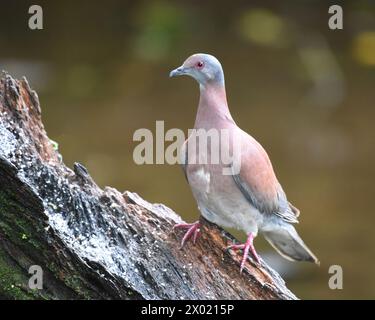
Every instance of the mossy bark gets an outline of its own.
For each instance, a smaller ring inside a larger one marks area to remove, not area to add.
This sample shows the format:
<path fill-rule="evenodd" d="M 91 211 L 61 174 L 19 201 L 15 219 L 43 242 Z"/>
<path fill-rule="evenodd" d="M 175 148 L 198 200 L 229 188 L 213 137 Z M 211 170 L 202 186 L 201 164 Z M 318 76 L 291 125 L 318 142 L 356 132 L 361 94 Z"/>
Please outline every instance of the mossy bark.
<path fill-rule="evenodd" d="M 188 243 L 184 249 L 179 249 L 180 234 L 172 231 L 173 224 L 181 222 L 181 218 L 170 209 L 160 204 L 150 204 L 134 193 L 128 192 L 122 193 L 112 188 L 99 189 L 83 165 L 76 163 L 72 171 L 65 166 L 54 142 L 50 141 L 43 127 L 37 94 L 31 90 L 26 80 L 18 81 L 3 73 L 0 84 L 0 298 L 13 299 L 295 299 L 294 295 L 288 290 L 280 276 L 263 262 L 255 264 L 250 260 L 242 275 L 239 271 L 240 255 L 225 251 L 226 244 L 236 240 L 218 227 L 203 220 L 201 236 L 196 246 Z M 28 272 L 31 265 L 39 265 L 43 271 L 43 289 L 30 289 L 28 284 L 31 276 Z"/>

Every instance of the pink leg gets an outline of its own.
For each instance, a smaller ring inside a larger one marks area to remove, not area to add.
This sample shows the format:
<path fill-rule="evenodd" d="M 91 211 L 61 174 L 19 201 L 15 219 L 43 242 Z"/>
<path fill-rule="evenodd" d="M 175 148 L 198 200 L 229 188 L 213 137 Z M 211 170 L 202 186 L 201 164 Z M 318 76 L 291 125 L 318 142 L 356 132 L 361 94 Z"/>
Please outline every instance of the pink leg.
<path fill-rule="evenodd" d="M 246 261 L 248 257 L 249 251 L 250 251 L 256 262 L 259 263 L 259 258 L 258 254 L 257 254 L 253 244 L 254 236 L 252 233 L 249 233 L 248 237 L 245 243 L 244 244 L 232 245 L 228 246 L 227 249 L 232 249 L 236 251 L 239 250 L 243 250 L 243 255 L 240 268 L 241 273 L 243 269 Z"/>
<path fill-rule="evenodd" d="M 195 243 L 200 231 L 200 222 L 198 221 L 194 222 L 196 223 L 187 224 L 183 223 L 181 224 L 177 224 L 172 228 L 175 229 L 179 228 L 183 229 L 187 229 L 187 231 L 182 239 L 180 248 L 182 248 L 187 240 L 189 240 L 192 236 L 194 245 Z"/>

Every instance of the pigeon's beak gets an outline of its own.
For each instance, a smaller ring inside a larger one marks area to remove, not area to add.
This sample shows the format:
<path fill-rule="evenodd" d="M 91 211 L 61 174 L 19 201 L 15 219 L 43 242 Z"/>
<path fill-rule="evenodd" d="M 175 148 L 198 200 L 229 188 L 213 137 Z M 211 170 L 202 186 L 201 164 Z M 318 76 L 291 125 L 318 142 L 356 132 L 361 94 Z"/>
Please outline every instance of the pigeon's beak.
<path fill-rule="evenodd" d="M 174 77 L 186 74 L 186 67 L 185 69 L 182 65 L 181 67 L 179 67 L 175 69 L 170 72 L 169 77 Z"/>

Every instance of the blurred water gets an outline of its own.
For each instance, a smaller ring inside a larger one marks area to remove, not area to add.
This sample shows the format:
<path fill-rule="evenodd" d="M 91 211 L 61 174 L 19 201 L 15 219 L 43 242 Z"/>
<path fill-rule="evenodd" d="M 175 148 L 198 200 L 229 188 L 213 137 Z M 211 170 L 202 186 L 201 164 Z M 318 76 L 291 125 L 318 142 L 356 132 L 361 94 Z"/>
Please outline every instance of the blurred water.
<path fill-rule="evenodd" d="M 75 161 L 82 162 L 101 186 L 110 185 L 119 189 L 135 191 L 149 201 L 165 203 L 189 221 L 197 219 L 198 211 L 182 172 L 178 166 L 158 165 L 136 166 L 131 158 L 135 144 L 132 140 L 133 132 L 141 127 L 155 130 L 155 120 L 165 120 L 166 129 L 180 128 L 186 131 L 193 126 L 198 98 L 198 86 L 190 79 L 169 79 L 167 73 L 194 52 L 208 52 L 218 57 L 224 66 L 230 108 L 238 125 L 258 139 L 268 151 L 279 178 L 289 198 L 302 212 L 298 230 L 308 245 L 319 257 L 322 266 L 290 263 L 281 258 L 260 237 L 255 241 L 259 251 L 283 275 L 291 289 L 301 298 L 375 298 L 374 209 L 372 203 L 374 192 L 374 145 L 375 21 L 374 6 L 368 1 L 345 2 L 345 26 L 343 31 L 330 31 L 327 26 L 328 8 L 325 1 L 285 1 L 281 3 L 258 1 L 241 1 L 235 6 L 223 1 L 208 2 L 106 1 L 105 6 L 86 1 L 40 2 L 44 10 L 44 31 L 32 31 L 27 28 L 27 10 L 29 2 L 17 1 L 2 5 L 2 18 L 0 22 L 0 67 L 19 77 L 25 74 L 38 93 L 42 104 L 44 123 L 51 138 L 59 143 L 59 148 L 68 166 Z M 344 272 L 344 290 L 328 289 L 328 267 L 334 264 L 342 265 Z M 233 232 L 242 239 L 244 234 Z"/>

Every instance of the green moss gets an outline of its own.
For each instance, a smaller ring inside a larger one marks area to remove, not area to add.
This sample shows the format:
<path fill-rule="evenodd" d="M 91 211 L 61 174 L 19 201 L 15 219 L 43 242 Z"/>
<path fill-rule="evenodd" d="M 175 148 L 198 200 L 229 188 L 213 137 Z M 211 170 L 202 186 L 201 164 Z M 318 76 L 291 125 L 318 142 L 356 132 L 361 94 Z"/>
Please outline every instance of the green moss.
<path fill-rule="evenodd" d="M 90 299 L 92 298 L 90 294 L 83 288 L 82 279 L 81 281 L 80 277 L 73 275 L 75 276 L 69 276 L 65 277 L 64 281 L 66 285 L 73 289 L 76 292 L 85 299 Z"/>
<path fill-rule="evenodd" d="M 14 201 L 8 191 L 0 190 L 0 228 L 9 239 L 14 243 L 20 246 L 24 246 L 30 244 L 36 249 L 42 250 L 44 248 L 33 234 L 37 234 L 41 230 L 36 230 L 32 223 L 29 222 L 24 208 Z M 19 218 L 20 215 L 23 218 Z"/>
<path fill-rule="evenodd" d="M 4 235 L 11 242 L 26 252 L 30 250 L 30 246 L 38 249 L 42 248 L 36 238 L 30 235 L 36 234 L 32 224 L 27 221 L 25 211 L 11 196 L 11 191 L 7 190 L 0 190 L 0 233 Z M 28 286 L 29 274 L 18 265 L 14 265 L 4 251 L 0 247 L 0 296 L 11 299 L 37 299 L 44 298 L 43 294 L 38 290 L 31 290 Z M 23 261 L 24 257 L 20 256 L 17 259 L 19 265 L 27 265 L 29 261 Z M 22 215 L 25 219 L 18 218 Z"/>
<path fill-rule="evenodd" d="M 54 150 L 58 151 L 59 145 L 57 142 L 51 139 L 50 138 L 50 143 L 51 143 Z"/>
<path fill-rule="evenodd" d="M 47 267 L 53 274 L 58 275 L 59 275 L 58 278 L 65 283 L 66 286 L 70 288 L 78 294 L 85 299 L 91 299 L 93 298 L 91 294 L 83 287 L 85 287 L 82 280 L 81 279 L 78 275 L 67 275 L 61 272 L 61 269 L 53 262 L 52 262 L 47 265 Z"/>
<path fill-rule="evenodd" d="M 53 261 L 51 264 L 50 262 L 47 266 L 48 269 L 54 274 L 58 274 L 59 270 L 59 269 L 55 264 Z"/>
<path fill-rule="evenodd" d="M 35 290 L 31 290 L 25 287 L 28 283 L 28 279 L 24 273 L 19 267 L 11 266 L 5 257 L 4 253 L 0 250 L 0 296 L 3 296 L 7 298 L 27 300 L 32 299 L 39 298 L 40 294 Z"/>
<path fill-rule="evenodd" d="M 34 220 L 32 224 L 29 220 L 30 213 L 18 203 L 11 190 L 0 190 L 0 233 L 7 239 L 25 253 L 32 252 L 43 256 L 46 249 L 46 244 L 38 238 L 43 235 L 44 227 L 42 223 L 36 225 Z M 16 258 L 19 265 L 14 266 L 7 256 L 6 252 L 2 252 L 0 246 L 0 297 L 4 297 L 14 299 L 46 299 L 50 298 L 44 291 L 28 289 L 29 274 L 23 269 L 19 266 L 27 266 L 30 262 L 25 260 L 26 256 L 21 255 Z M 45 266 L 68 287 L 85 299 L 91 299 L 92 295 L 81 278 L 77 275 L 66 275 L 62 274 L 61 269 L 52 262 Z"/>

